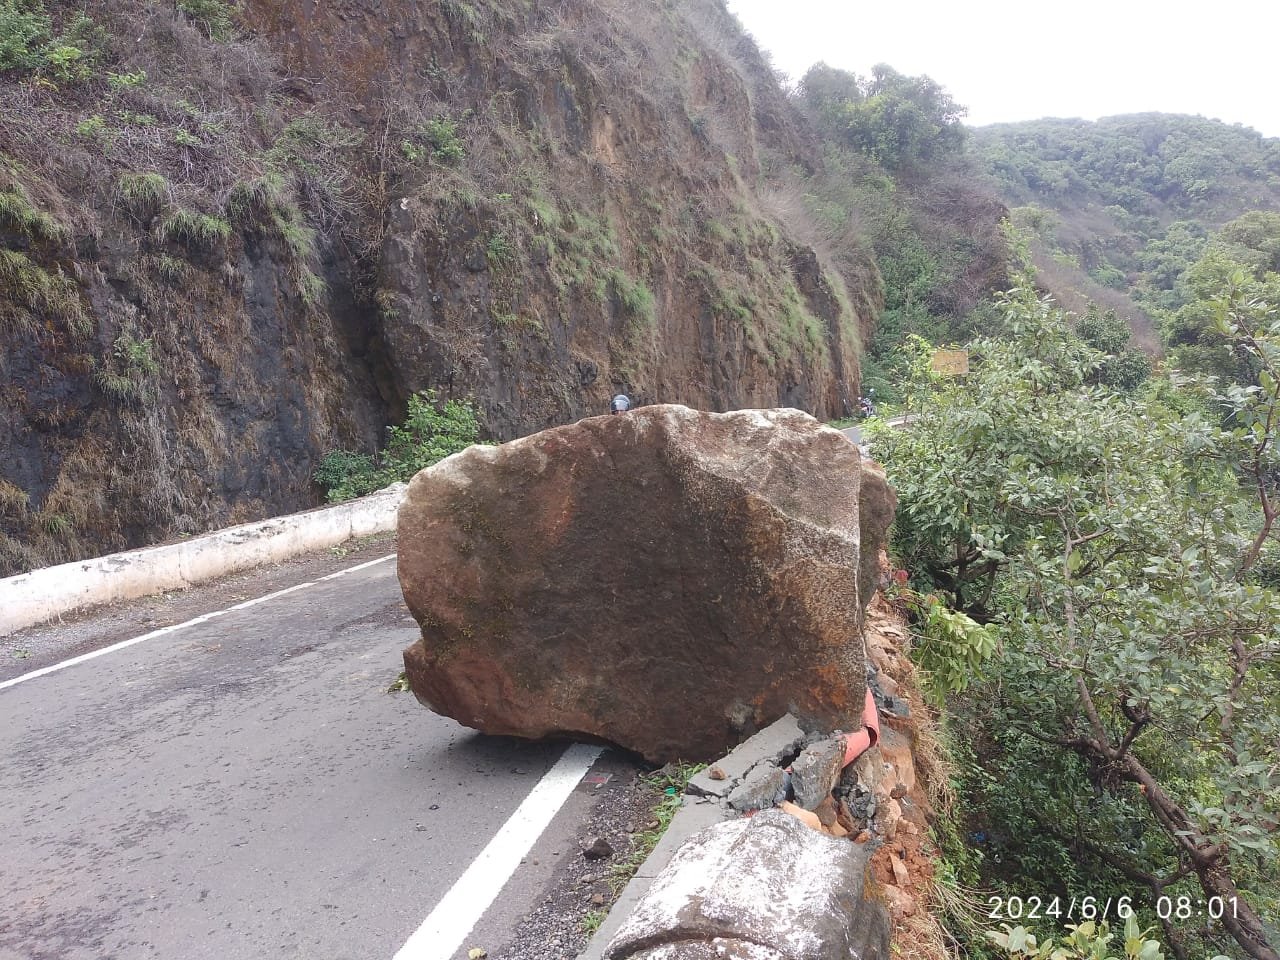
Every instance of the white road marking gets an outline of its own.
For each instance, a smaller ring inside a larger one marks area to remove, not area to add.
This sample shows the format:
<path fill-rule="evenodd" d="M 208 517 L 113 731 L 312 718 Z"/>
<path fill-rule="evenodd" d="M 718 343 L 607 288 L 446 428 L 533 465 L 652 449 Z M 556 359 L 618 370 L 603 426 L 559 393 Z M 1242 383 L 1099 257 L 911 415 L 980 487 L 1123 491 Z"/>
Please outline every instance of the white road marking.
<path fill-rule="evenodd" d="M 316 580 L 300 584 L 223 609 L 207 613 L 182 623 L 168 626 L 28 673 L 0 683 L 0 690 L 88 661 L 142 642 L 200 624 L 229 613 L 245 609 L 367 568 L 397 558 L 394 554 L 379 558 L 327 575 Z"/>
<path fill-rule="evenodd" d="M 441 900 L 419 928 L 396 954 L 394 960 L 450 960 L 501 890 L 557 812 L 602 751 L 601 747 L 576 744 L 567 749 Z"/>

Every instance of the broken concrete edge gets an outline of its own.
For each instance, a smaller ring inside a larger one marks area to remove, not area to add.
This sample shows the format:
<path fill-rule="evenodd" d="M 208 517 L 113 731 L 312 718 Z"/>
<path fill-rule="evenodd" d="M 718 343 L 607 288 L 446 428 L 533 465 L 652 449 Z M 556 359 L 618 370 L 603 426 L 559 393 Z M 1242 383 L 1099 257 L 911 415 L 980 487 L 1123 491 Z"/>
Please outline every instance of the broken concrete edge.
<path fill-rule="evenodd" d="M 0 637 L 86 608 L 182 589 L 228 575 L 343 543 L 351 539 L 394 531 L 407 484 L 396 484 L 368 496 L 340 504 L 230 527 L 184 541 L 62 564 L 0 579 Z"/>
<path fill-rule="evenodd" d="M 681 806 L 665 833 L 621 893 L 577 960 L 602 960 L 606 950 L 622 925 L 644 896 L 653 881 L 687 840 L 707 827 L 744 815 L 735 806 L 732 795 L 750 782 L 753 772 L 775 768 L 792 759 L 803 756 L 807 747 L 827 744 L 837 749 L 831 761 L 835 778 L 880 739 L 880 722 L 872 692 L 868 687 L 861 728 L 849 736 L 841 735 L 816 739 L 804 731 L 795 717 L 788 713 L 735 747 L 727 756 L 705 768 L 689 780 Z"/>
<path fill-rule="evenodd" d="M 778 763 L 785 756 L 796 752 L 807 736 L 793 715 L 789 713 L 750 737 L 717 762 L 705 768 L 689 780 L 688 791 L 693 794 L 722 798 L 727 797 L 737 783 L 762 761 L 768 760 Z M 720 776 L 712 777 L 713 772 L 719 772 Z"/>
<path fill-rule="evenodd" d="M 753 772 L 769 765 L 779 766 L 785 757 L 794 757 L 809 739 L 795 718 L 788 713 L 735 748 L 721 760 L 708 766 L 690 779 L 687 790 L 691 794 L 723 799 L 728 798 L 747 781 Z M 880 739 L 880 723 L 878 709 L 872 690 L 869 685 L 865 694 L 861 725 L 848 733 L 837 732 L 833 735 L 843 738 L 844 748 L 841 768 L 848 766 Z"/>

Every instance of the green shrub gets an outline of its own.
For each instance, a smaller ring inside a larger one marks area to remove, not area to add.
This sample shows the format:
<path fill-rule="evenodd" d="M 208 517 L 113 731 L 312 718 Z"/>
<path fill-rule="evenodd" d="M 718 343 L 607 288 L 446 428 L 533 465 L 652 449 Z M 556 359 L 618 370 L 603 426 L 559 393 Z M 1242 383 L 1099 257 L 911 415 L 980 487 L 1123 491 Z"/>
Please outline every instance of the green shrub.
<path fill-rule="evenodd" d="M 306 306 L 314 309 L 320 305 L 327 291 L 327 282 L 308 268 L 304 267 L 297 271 L 295 280 L 299 295 Z"/>
<path fill-rule="evenodd" d="M 115 193 L 118 200 L 127 211 L 140 219 L 146 220 L 156 215 L 167 202 L 169 193 L 169 184 L 161 174 L 155 172 L 139 173 L 124 172 L 120 174 L 117 180 Z"/>
<path fill-rule="evenodd" d="M 379 488 L 378 479 L 379 469 L 373 457 L 368 455 L 339 449 L 326 454 L 313 474 L 314 481 L 324 489 L 329 502 L 339 502 L 362 496 Z"/>
<path fill-rule="evenodd" d="M 148 382 L 160 369 L 153 352 L 152 338 L 140 339 L 130 334 L 123 333 L 116 338 L 111 353 L 101 365 L 95 362 L 93 366 L 93 380 L 104 395 L 121 405 L 143 401 L 149 394 Z"/>
<path fill-rule="evenodd" d="M 302 222 L 295 207 L 285 212 L 290 215 L 278 214 L 273 225 L 280 239 L 295 260 L 305 261 L 315 254 L 315 231 Z"/>
<path fill-rule="evenodd" d="M 151 338 L 140 340 L 128 334 L 121 334 L 115 341 L 113 352 L 116 359 L 124 365 L 126 369 L 142 374 L 153 374 L 159 371 L 159 366 L 153 354 L 153 342 Z"/>
<path fill-rule="evenodd" d="M 396 482 L 406 481 L 419 471 L 479 441 L 479 424 L 473 404 L 467 400 L 450 400 L 441 404 L 434 391 L 426 390 L 409 397 L 407 414 L 403 425 L 387 427 L 387 443 L 377 459 L 364 454 L 341 450 L 327 454 L 312 477 L 324 488 L 329 502 L 337 502 L 368 494 Z"/>
<path fill-rule="evenodd" d="M 21 0 L 0 0 L 0 71 L 35 69 L 41 62 L 40 44 L 51 35 L 51 23 L 43 8 L 43 3 L 28 3 Z"/>
<path fill-rule="evenodd" d="M 509 265 L 514 260 L 515 248 L 510 239 L 504 234 L 499 233 L 491 236 L 486 245 L 486 257 L 491 266 L 498 267 Z"/>
<path fill-rule="evenodd" d="M 37 70 L 63 84 L 83 81 L 91 77 L 93 66 L 101 59 L 107 40 L 105 32 L 87 15 L 80 13 L 70 19 L 61 33 L 52 38 L 52 24 L 40 0 L 0 0 L 0 73 L 12 70 Z"/>
<path fill-rule="evenodd" d="M 232 38 L 234 26 L 233 15 L 234 11 L 232 6 L 220 0 L 177 0 L 176 5 L 179 10 L 201 26 L 212 40 L 224 42 Z"/>
<path fill-rule="evenodd" d="M 315 190 L 328 196 L 340 195 L 347 190 L 349 173 L 335 168 L 337 159 L 341 153 L 361 143 L 361 134 L 338 123 L 334 123 L 313 115 L 304 115 L 289 122 L 264 156 L 269 168 L 276 173 L 291 171 L 306 179 Z"/>
<path fill-rule="evenodd" d="M 121 73 L 108 72 L 107 81 L 110 88 L 117 91 L 141 86 L 147 79 L 147 72 L 140 68 L 138 71 Z"/>
<path fill-rule="evenodd" d="M 609 271 L 600 291 L 602 300 L 612 296 L 627 316 L 639 327 L 650 327 L 654 325 L 656 317 L 655 299 L 652 292 L 644 281 L 631 278 L 626 272 L 616 268 Z"/>
<path fill-rule="evenodd" d="M 115 138 L 115 131 L 108 127 L 105 119 L 102 115 L 95 114 L 79 122 L 76 127 L 77 135 L 102 144 L 108 144 Z"/>
<path fill-rule="evenodd" d="M 107 35 L 99 25 L 84 13 L 80 13 L 71 18 L 58 36 L 41 49 L 38 70 L 62 84 L 85 82 L 93 76 L 93 68 L 102 58 L 107 46 Z"/>
<path fill-rule="evenodd" d="M 144 258 L 144 265 L 152 272 L 166 283 L 176 285 L 184 281 L 187 277 L 188 265 L 183 261 L 163 253 L 152 257 Z"/>
<path fill-rule="evenodd" d="M 105 396 L 121 404 L 129 403 L 140 400 L 142 396 L 142 389 L 140 384 L 128 375 L 101 368 L 95 370 L 93 377 L 95 383 Z"/>
<path fill-rule="evenodd" d="M 435 392 L 427 389 L 409 397 L 406 419 L 402 425 L 388 428 L 388 440 L 383 452 L 384 463 L 396 472 L 393 480 L 407 480 L 420 470 L 479 441 L 479 424 L 473 404 L 466 400 L 450 400 L 440 405 Z"/>
<path fill-rule="evenodd" d="M 1160 941 L 1147 938 L 1150 931 L 1141 929 L 1134 913 L 1130 910 L 1125 920 L 1123 936 L 1118 943 L 1113 943 L 1115 936 L 1106 921 L 1088 921 L 1066 927 L 1068 933 L 1056 940 L 1051 936 L 1039 942 L 1033 933 L 1024 927 L 1004 925 L 1004 932 L 989 931 L 986 936 L 1012 960 L 1099 960 L 1103 958 L 1116 958 L 1120 950 L 1126 960 L 1164 960 Z"/>
<path fill-rule="evenodd" d="M 427 151 L 423 148 L 416 145 L 408 139 L 403 139 L 400 146 L 401 152 L 405 159 L 411 163 L 416 164 L 421 162 L 427 158 Z"/>
<path fill-rule="evenodd" d="M 997 639 L 993 630 L 979 624 L 963 612 L 950 610 L 937 596 L 909 594 L 907 600 L 919 618 L 913 636 L 913 653 L 917 663 L 922 668 L 924 685 L 930 699 L 941 707 L 947 696 L 965 690 L 971 681 L 982 676 L 982 667 L 997 651 Z"/>
<path fill-rule="evenodd" d="M 151 114 L 134 112 L 129 110 L 118 110 L 116 115 L 119 120 L 124 123 L 136 126 L 148 127 L 155 126 L 158 122 L 157 118 Z"/>
<path fill-rule="evenodd" d="M 189 210 L 179 209 L 170 214 L 161 224 L 159 233 L 161 240 L 180 243 L 187 248 L 214 251 L 220 248 L 229 240 L 231 233 L 230 224 L 224 219 Z"/>
<path fill-rule="evenodd" d="M 83 336 L 92 330 L 92 320 L 83 308 L 76 281 L 57 268 L 46 270 L 19 251 L 0 249 L 0 326 L 32 334 L 39 327 L 42 316 L 58 319 L 75 335 Z"/>
<path fill-rule="evenodd" d="M 62 84 L 82 81 L 88 78 L 91 72 L 85 62 L 85 53 L 77 47 L 65 44 L 55 44 L 45 49 L 43 71 Z"/>
<path fill-rule="evenodd" d="M 0 190 L 0 226 L 31 238 L 57 244 L 65 243 L 70 233 L 65 226 L 49 214 L 34 207 L 25 193 L 19 188 Z"/>
<path fill-rule="evenodd" d="M 465 150 L 458 132 L 457 122 L 445 116 L 419 125 L 411 138 L 402 138 L 400 145 L 401 154 L 410 164 L 418 164 L 428 159 L 446 166 L 458 166 L 465 158 Z"/>
<path fill-rule="evenodd" d="M 458 133 L 457 123 L 448 117 L 426 122 L 421 131 L 432 149 L 432 157 L 436 162 L 449 166 L 455 166 L 461 163 L 465 157 L 464 147 Z"/>
<path fill-rule="evenodd" d="M 268 222 L 279 209 L 290 205 L 292 201 L 282 175 L 273 172 L 251 180 L 237 182 L 230 191 L 226 204 L 226 212 L 231 222 L 241 227 L 259 225 Z"/>
<path fill-rule="evenodd" d="M 64 513 L 42 513 L 39 519 L 40 526 L 48 536 L 56 538 L 64 538 L 70 536 L 74 531 L 72 520 Z"/>

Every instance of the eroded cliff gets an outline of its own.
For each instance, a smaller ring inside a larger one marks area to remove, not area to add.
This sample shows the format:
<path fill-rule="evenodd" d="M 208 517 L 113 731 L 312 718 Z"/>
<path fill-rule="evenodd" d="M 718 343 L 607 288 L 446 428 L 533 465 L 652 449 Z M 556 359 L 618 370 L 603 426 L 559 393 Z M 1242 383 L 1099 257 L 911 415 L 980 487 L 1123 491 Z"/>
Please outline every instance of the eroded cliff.
<path fill-rule="evenodd" d="M 84 7 L 50 3 L 43 66 L 0 72 L 0 450 L 0 574 L 308 506 L 318 499 L 309 477 L 323 453 L 338 446 L 372 449 L 414 390 L 475 398 L 489 434 L 503 439 L 603 411 L 612 392 L 700 407 L 797 406 L 823 419 L 847 414 L 857 400 L 859 339 L 873 326 L 884 292 L 873 254 L 854 239 L 823 237 L 796 196 L 823 167 L 822 148 L 758 51 L 718 0 L 619 2 L 497 0 L 314 4 L 300 0 L 250 0 L 234 13 L 216 0 L 180 0 L 175 10 L 130 0 L 107 0 Z M 46 52 L 61 43 L 81 52 L 57 68 Z"/>

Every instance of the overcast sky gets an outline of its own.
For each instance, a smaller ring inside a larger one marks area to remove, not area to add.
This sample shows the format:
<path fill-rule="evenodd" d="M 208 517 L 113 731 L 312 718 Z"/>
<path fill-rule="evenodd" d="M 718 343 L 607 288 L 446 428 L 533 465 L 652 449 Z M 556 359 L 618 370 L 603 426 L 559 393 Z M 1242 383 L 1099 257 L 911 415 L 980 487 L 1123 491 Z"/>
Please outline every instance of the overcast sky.
<path fill-rule="evenodd" d="M 1249 126 L 1271 137 L 1280 137 L 1280 3 L 1275 0 L 1107 0 L 1050 3 L 1045 0 L 875 0 L 728 0 L 729 6 L 781 69 L 797 80 L 817 60 L 865 75 L 875 63 L 886 62 L 905 74 L 928 74 L 970 111 L 965 121 L 972 125 L 1054 116 L 1086 118 L 1145 111 L 1198 114 Z"/>

